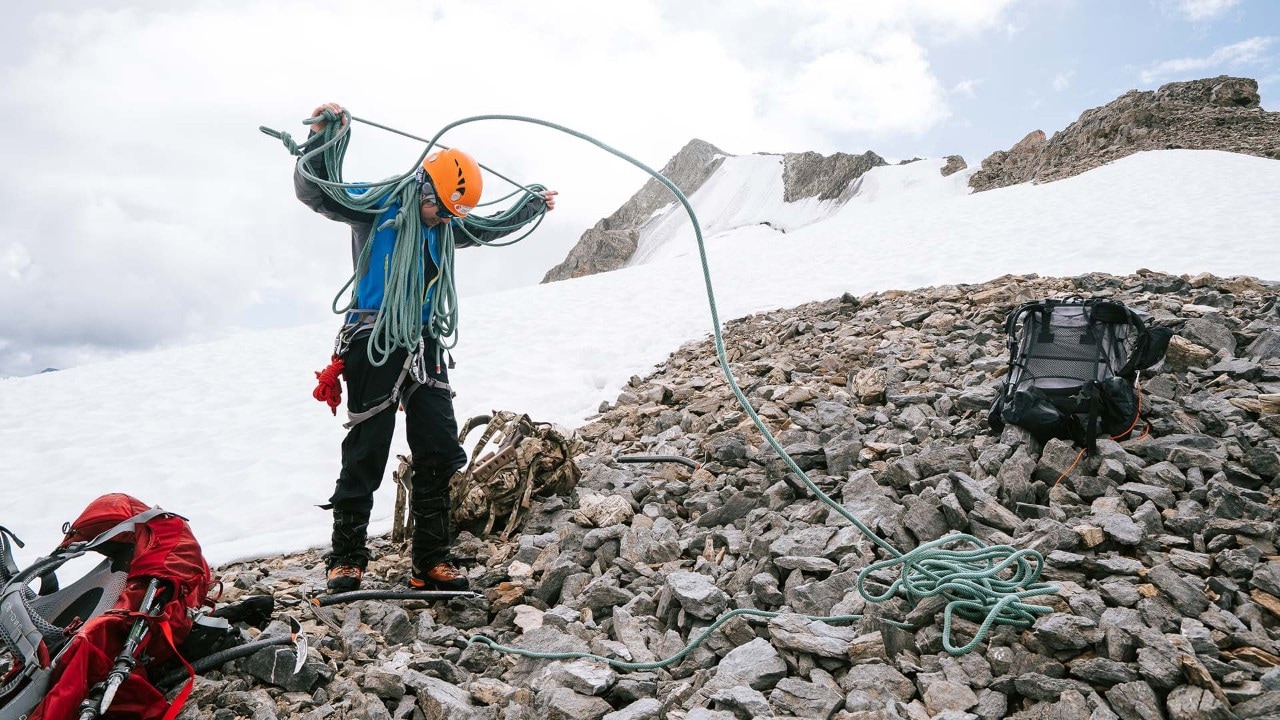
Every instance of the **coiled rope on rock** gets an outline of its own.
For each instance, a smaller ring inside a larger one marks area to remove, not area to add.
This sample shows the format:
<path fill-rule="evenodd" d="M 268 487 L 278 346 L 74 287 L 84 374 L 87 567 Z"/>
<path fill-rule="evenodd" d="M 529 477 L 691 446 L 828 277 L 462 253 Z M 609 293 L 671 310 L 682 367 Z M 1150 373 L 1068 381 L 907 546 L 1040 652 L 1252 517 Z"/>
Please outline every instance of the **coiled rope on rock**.
<path fill-rule="evenodd" d="M 726 352 L 702 231 L 695 213 L 686 196 L 671 180 L 642 162 L 590 136 L 554 122 L 519 115 L 491 114 L 466 117 L 444 126 L 429 142 L 433 144 L 448 130 L 468 123 L 496 120 L 540 125 L 579 138 L 641 169 L 671 191 L 689 216 L 694 232 L 712 320 L 714 343 L 718 362 L 737 401 L 772 448 L 807 489 L 856 528 L 889 556 L 859 571 L 855 586 L 867 602 L 881 603 L 900 596 L 913 607 L 926 598 L 940 597 L 945 600 L 941 644 L 950 655 L 964 655 L 979 646 L 994 626 L 1029 627 L 1038 616 L 1053 612 L 1050 606 L 1027 602 L 1031 598 L 1056 594 L 1057 587 L 1039 580 L 1044 567 L 1044 556 L 1032 549 L 1018 549 L 1008 545 L 989 545 L 973 535 L 953 533 L 903 553 L 878 536 L 847 509 L 823 492 L 786 452 L 751 405 L 733 375 Z M 721 616 L 681 651 L 663 660 L 635 663 L 584 652 L 543 652 L 503 645 L 484 635 L 472 635 L 466 645 L 483 644 L 499 652 L 537 659 L 562 660 L 584 658 L 600 661 L 622 670 L 658 669 L 680 661 L 716 629 L 735 616 L 778 617 L 781 613 L 753 609 L 736 609 Z M 978 629 L 968 642 L 956 644 L 953 621 L 956 616 L 978 624 Z M 882 592 L 875 592 L 866 585 L 875 573 L 895 570 L 899 576 Z M 860 621 L 863 615 L 814 616 L 802 615 L 806 620 L 837 624 Z M 910 625 L 892 620 L 882 622 L 910 630 Z M 320 152 L 334 140 L 310 152 Z"/>

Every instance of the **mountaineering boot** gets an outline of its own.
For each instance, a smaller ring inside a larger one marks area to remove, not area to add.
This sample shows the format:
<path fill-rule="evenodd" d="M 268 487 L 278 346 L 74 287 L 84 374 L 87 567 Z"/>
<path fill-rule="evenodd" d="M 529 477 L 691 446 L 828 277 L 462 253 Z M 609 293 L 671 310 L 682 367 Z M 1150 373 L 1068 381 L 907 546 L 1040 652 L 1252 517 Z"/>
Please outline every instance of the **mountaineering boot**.
<path fill-rule="evenodd" d="M 431 467 L 427 468 L 415 468 L 413 476 L 412 507 L 414 522 L 412 541 L 412 573 L 409 583 L 412 588 L 431 590 L 465 590 L 468 586 L 466 575 L 446 561 L 451 538 L 449 530 L 449 480 L 453 474 L 452 468 Z"/>
<path fill-rule="evenodd" d="M 362 505 L 345 507 L 335 506 L 333 512 L 332 552 L 326 557 L 328 570 L 327 575 L 327 587 L 330 592 L 347 592 L 357 590 L 360 585 L 368 555 L 366 544 L 369 515 L 369 508 Z"/>
<path fill-rule="evenodd" d="M 335 565 L 328 570 L 327 579 L 327 588 L 330 592 L 337 593 L 354 591 L 359 589 L 363 573 L 360 567 L 352 565 Z"/>
<path fill-rule="evenodd" d="M 469 589 L 469 582 L 465 574 L 451 563 L 447 562 L 441 562 L 423 572 L 416 569 L 409 581 L 410 586 L 414 589 L 422 590 L 461 591 Z"/>

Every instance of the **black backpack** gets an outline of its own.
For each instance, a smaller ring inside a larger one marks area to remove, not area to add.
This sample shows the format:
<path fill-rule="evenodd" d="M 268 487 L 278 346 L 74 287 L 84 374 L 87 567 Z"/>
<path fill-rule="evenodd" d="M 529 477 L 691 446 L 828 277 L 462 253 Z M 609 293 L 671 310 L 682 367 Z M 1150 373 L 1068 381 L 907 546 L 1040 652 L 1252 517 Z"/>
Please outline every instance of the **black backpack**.
<path fill-rule="evenodd" d="M 1118 440 L 1126 439 L 1138 423 L 1140 404 L 1136 389 L 1138 373 L 1162 360 L 1173 331 L 1157 326 L 1116 300 L 1069 298 L 1027 302 L 1010 313 L 1005 325 L 1010 353 L 1009 372 L 987 418 L 994 433 L 1002 432 L 1005 423 L 1022 427 L 1042 442 L 1052 438 L 1068 439 L 1094 453 L 1097 437 L 1104 434 Z"/>

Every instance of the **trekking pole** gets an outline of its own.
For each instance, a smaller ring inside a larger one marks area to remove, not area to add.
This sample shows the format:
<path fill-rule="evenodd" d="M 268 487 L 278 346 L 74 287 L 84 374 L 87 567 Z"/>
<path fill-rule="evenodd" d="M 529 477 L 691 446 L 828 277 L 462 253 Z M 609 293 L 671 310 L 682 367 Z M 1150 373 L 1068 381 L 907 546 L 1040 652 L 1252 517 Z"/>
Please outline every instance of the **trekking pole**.
<path fill-rule="evenodd" d="M 149 633 L 149 620 L 158 614 L 163 605 L 162 600 L 158 597 L 160 592 L 160 578 L 152 578 L 140 604 L 139 610 L 144 616 L 136 619 L 122 648 L 104 683 L 100 702 L 95 704 L 88 698 L 81 706 L 80 720 L 91 720 L 104 714 L 110 706 L 118 690 L 136 666 L 143 644 Z"/>

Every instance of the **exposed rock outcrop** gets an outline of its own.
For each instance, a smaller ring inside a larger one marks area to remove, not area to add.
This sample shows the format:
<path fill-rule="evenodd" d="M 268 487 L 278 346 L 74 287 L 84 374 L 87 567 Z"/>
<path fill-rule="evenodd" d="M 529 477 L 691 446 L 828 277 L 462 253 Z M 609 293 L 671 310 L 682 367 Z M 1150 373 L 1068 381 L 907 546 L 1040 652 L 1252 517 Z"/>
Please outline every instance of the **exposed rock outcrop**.
<path fill-rule="evenodd" d="M 969 184 L 976 192 L 1030 181 L 1045 182 L 1070 177 L 1139 151 L 1164 149 L 1201 149 L 1230 151 L 1280 160 L 1280 113 L 1261 110 L 1256 80 L 1223 76 L 1193 81 L 1169 83 L 1154 91 L 1131 91 L 1105 106 L 1086 111 L 1079 119 L 1047 140 L 1043 131 L 1033 131 L 1008 151 L 995 151 L 970 178 Z"/>
<path fill-rule="evenodd" d="M 303 621 L 312 646 L 303 674 L 291 677 L 290 648 L 269 648 L 200 677 L 182 720 L 401 718 L 820 718 L 854 720 L 925 718 L 1254 718 L 1280 713 L 1280 512 L 1280 322 L 1276 287 L 1245 277 L 1178 276 L 1143 271 L 1131 276 L 1005 276 L 987 283 L 853 295 L 729 321 L 724 337 L 732 370 L 753 406 L 813 482 L 903 552 L 952 531 L 1040 552 L 1058 595 L 1038 598 L 1054 608 L 1027 629 L 997 626 L 975 652 L 956 658 L 943 651 L 941 601 L 868 603 L 854 584 L 860 570 L 887 556 L 818 499 L 797 495 L 784 480 L 786 468 L 744 414 L 720 371 L 710 339 L 686 343 L 646 379 L 637 377 L 579 431 L 588 443 L 582 481 L 571 497 L 535 498 L 522 534 L 505 543 L 463 535 L 452 552 L 464 561 L 479 596 L 437 603 L 364 601 L 323 609 L 306 602 L 325 582 L 320 550 L 220 567 L 227 600 L 267 593 Z M 986 432 L 985 415 L 1007 363 L 1002 324 L 1009 310 L 1026 299 L 1102 295 L 1145 310 L 1176 333 L 1180 351 L 1152 369 L 1143 384 L 1144 414 L 1152 433 L 1119 442 L 1103 439 L 1092 458 L 1063 441 L 1038 442 L 1011 426 L 998 436 Z M 624 672 L 590 660 L 532 660 L 464 642 L 475 633 L 538 652 L 588 651 L 643 664 L 675 655 L 722 611 L 747 608 L 781 613 L 770 619 L 731 618 L 679 661 L 661 669 Z M 366 588 L 394 584 L 407 573 L 408 558 L 384 537 L 374 539 Z M 622 498 L 635 512 L 597 524 L 574 512 L 597 495 Z M 616 453 L 689 456 L 703 465 L 619 464 Z M 870 575 L 868 589 L 878 593 L 898 576 L 889 568 Z M 820 622 L 802 615 L 864 614 L 858 623 Z M 978 625 L 955 616 L 952 628 L 967 640 Z"/>
<path fill-rule="evenodd" d="M 969 168 L 963 157 L 959 155 L 951 155 L 945 157 L 946 163 L 940 172 L 943 177 L 947 177 L 951 175 Z"/>
<path fill-rule="evenodd" d="M 543 283 L 609 271 L 623 266 L 635 253 L 643 226 L 657 210 L 674 202 L 669 189 L 651 178 L 639 192 L 613 214 L 585 232 L 563 262 L 551 269 L 543 278 Z M 783 154 L 784 201 L 791 202 L 807 198 L 846 200 L 852 193 L 853 182 L 872 168 L 888 163 L 872 151 L 858 155 L 841 153 L 825 156 L 813 152 Z M 708 143 L 694 139 L 670 160 L 661 172 L 689 196 L 704 184 L 721 165 L 727 154 Z"/>
<path fill-rule="evenodd" d="M 586 231 L 564 261 L 547 272 L 542 281 L 544 283 L 619 269 L 632 255 L 637 247 L 640 226 L 658 209 L 675 201 L 669 190 L 655 179 L 650 178 L 641 189 L 614 213 Z M 661 170 L 661 174 L 668 178 L 686 195 L 692 194 L 708 179 L 721 164 L 726 154 L 711 144 L 695 138 L 678 152 Z"/>
<path fill-rule="evenodd" d="M 816 198 L 820 200 L 843 199 L 853 180 L 875 167 L 887 165 L 886 161 L 874 152 L 869 151 L 859 155 L 840 153 L 824 156 L 815 152 L 791 153 L 784 155 L 784 201 L 793 202 L 806 198 Z"/>

